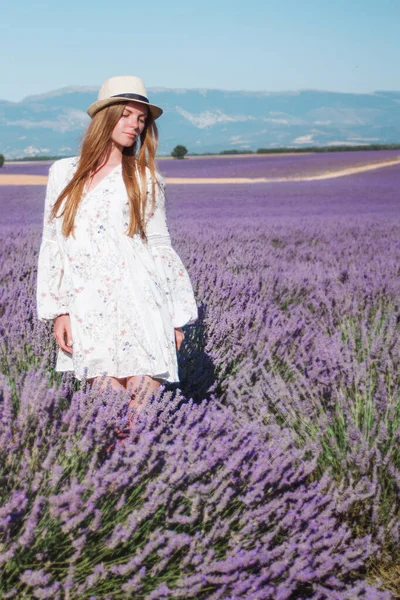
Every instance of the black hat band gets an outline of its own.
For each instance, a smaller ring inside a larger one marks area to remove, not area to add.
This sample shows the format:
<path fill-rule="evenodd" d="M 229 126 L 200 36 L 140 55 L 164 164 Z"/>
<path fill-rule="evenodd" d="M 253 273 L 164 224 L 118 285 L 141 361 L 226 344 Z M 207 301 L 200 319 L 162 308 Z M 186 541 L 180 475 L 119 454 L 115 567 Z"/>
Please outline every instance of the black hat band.
<path fill-rule="evenodd" d="M 117 94 L 110 97 L 120 97 L 129 98 L 133 100 L 138 100 L 149 104 L 149 101 L 147 97 L 138 94 L 132 93 L 128 93 L 124 94 Z"/>

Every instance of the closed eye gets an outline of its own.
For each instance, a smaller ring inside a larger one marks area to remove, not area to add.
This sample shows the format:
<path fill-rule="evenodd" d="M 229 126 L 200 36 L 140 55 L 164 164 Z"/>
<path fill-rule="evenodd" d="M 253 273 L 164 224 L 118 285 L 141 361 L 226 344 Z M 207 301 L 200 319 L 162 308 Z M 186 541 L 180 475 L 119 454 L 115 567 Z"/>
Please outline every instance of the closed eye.
<path fill-rule="evenodd" d="M 145 124 L 146 120 L 145 118 L 141 118 L 140 121 L 141 123 Z M 130 113 L 126 114 L 124 114 L 121 116 L 125 118 L 130 116 Z"/>

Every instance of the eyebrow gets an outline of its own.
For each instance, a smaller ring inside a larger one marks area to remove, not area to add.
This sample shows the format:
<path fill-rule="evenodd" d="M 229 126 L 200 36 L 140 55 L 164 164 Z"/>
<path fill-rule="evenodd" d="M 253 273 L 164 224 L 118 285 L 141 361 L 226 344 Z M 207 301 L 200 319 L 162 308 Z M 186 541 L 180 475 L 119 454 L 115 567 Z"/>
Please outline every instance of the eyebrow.
<path fill-rule="evenodd" d="M 130 109 L 129 111 L 129 107 L 124 107 L 124 111 L 127 110 L 128 110 L 128 112 L 132 113 L 133 111 L 133 109 Z M 140 115 L 141 116 L 147 117 L 147 113 L 142 112 L 138 114 Z"/>

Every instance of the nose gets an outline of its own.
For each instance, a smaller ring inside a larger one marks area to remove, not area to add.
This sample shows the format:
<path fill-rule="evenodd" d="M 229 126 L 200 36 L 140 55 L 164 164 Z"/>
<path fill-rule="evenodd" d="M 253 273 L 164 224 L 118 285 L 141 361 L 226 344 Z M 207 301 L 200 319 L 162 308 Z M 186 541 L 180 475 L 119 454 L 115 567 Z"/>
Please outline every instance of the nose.
<path fill-rule="evenodd" d="M 140 126 L 139 117 L 133 114 L 132 114 L 130 118 L 130 122 L 136 133 L 140 131 Z"/>

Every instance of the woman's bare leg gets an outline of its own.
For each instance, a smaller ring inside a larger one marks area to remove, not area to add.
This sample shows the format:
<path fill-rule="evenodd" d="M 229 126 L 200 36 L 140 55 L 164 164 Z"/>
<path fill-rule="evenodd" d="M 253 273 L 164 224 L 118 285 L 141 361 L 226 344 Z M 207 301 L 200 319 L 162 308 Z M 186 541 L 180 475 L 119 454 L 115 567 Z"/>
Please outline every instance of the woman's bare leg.
<path fill-rule="evenodd" d="M 102 390 L 106 389 L 110 385 L 112 389 L 119 390 L 126 390 L 126 378 L 119 378 L 108 376 L 104 377 L 98 377 L 87 379 L 87 382 L 90 384 L 91 388 Z M 115 432 L 118 439 L 125 438 L 129 435 L 119 428 L 115 427 Z M 115 443 L 111 443 L 106 449 L 107 454 L 115 447 Z M 120 443 L 124 443 L 121 440 Z"/>
<path fill-rule="evenodd" d="M 101 377 L 97 377 L 86 380 L 92 386 L 99 386 L 99 389 L 106 389 L 110 384 L 112 389 L 126 389 L 126 378 L 119 378 L 108 376 L 103 378 Z"/>
<path fill-rule="evenodd" d="M 152 393 L 158 389 L 162 383 L 162 380 L 146 375 L 147 376 L 131 376 L 126 378 L 126 389 L 131 396 L 131 400 L 129 404 L 130 408 L 138 406 L 144 402 L 150 397 Z"/>
<path fill-rule="evenodd" d="M 162 379 L 157 379 L 147 375 L 143 376 L 131 376 L 124 378 L 118 378 L 109 376 L 103 377 L 97 377 L 86 380 L 92 386 L 99 386 L 99 389 L 106 389 L 110 384 L 112 389 L 126 389 L 132 398 L 129 407 L 136 406 L 139 400 L 145 401 L 151 394 L 159 388 L 162 383 Z"/>
<path fill-rule="evenodd" d="M 93 387 L 99 386 L 99 389 L 106 389 L 110 384 L 113 389 L 124 390 L 128 392 L 131 398 L 129 404 L 129 408 L 136 407 L 143 404 L 149 396 L 161 386 L 162 380 L 155 379 L 150 376 L 132 376 L 124 378 L 119 378 L 107 376 L 103 378 L 99 377 L 88 379 L 87 382 Z M 124 430 L 116 427 L 115 432 L 122 445 L 124 439 L 129 435 L 128 431 L 133 424 L 134 415 L 131 415 L 129 421 L 129 428 Z M 108 453 L 116 444 L 111 444 L 107 449 Z"/>

